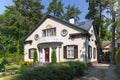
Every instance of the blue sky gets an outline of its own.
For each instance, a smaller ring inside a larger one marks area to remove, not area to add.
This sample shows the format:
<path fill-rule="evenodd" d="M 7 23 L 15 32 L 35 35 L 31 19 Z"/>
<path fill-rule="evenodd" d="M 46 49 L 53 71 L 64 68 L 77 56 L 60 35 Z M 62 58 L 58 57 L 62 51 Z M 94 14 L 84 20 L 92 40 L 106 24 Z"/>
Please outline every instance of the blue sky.
<path fill-rule="evenodd" d="M 87 0 L 62 0 L 62 2 L 65 6 L 69 4 L 72 5 L 74 5 L 79 8 L 82 12 L 79 17 L 80 17 L 80 21 L 84 21 L 85 20 L 85 16 L 88 11 L 87 8 L 88 10 L 88 6 L 86 2 L 85 1 Z M 5 6 L 13 5 L 13 4 L 12 0 L 0 0 L 0 14 L 3 14 L 5 9 Z M 48 4 L 53 0 L 42 0 L 42 4 L 45 5 L 45 9 L 44 12 L 48 6 Z"/>

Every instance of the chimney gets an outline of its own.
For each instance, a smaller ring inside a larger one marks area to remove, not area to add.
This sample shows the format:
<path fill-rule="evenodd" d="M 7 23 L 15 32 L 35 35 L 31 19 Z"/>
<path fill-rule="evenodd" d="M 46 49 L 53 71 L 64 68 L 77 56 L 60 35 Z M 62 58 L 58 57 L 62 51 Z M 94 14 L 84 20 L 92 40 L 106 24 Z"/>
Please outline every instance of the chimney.
<path fill-rule="evenodd" d="M 69 21 L 71 24 L 75 24 L 75 20 L 74 17 L 71 17 L 69 20 Z"/>

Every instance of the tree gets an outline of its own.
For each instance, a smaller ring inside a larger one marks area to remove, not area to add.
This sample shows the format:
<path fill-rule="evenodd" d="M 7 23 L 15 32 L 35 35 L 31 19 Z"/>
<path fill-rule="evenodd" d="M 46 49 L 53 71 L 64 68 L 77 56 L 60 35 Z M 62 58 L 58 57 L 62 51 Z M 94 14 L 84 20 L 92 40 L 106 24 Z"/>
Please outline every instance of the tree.
<path fill-rule="evenodd" d="M 52 51 L 52 57 L 51 55 L 52 61 L 52 63 L 56 63 L 57 62 L 56 58 L 57 60 L 56 56 L 56 52 L 54 48 Z"/>
<path fill-rule="evenodd" d="M 46 10 L 48 10 L 47 13 L 48 14 L 52 14 L 56 17 L 62 18 L 60 17 L 62 17 L 64 12 L 63 7 L 63 2 L 62 4 L 61 0 L 57 1 L 59 0 L 52 0 L 52 1 L 49 5 L 48 9 Z"/>
<path fill-rule="evenodd" d="M 78 7 L 68 5 L 68 6 L 65 7 L 66 11 L 66 12 L 63 17 L 64 17 L 64 19 L 68 21 L 72 16 L 75 20 L 76 21 L 80 20 L 79 19 L 79 16 L 78 16 L 81 12 L 78 8 Z"/>
<path fill-rule="evenodd" d="M 4 36 L 4 40 L 2 40 L 2 45 L 3 43 L 2 47 L 0 44 L 0 47 L 1 49 L 4 44 L 5 46 L 5 47 L 8 51 L 8 53 L 14 53 L 16 52 L 17 54 L 21 54 L 23 50 L 22 49 L 22 45 L 21 45 L 23 41 L 24 37 L 29 31 L 34 28 L 36 24 L 40 21 L 43 16 L 42 12 L 41 10 L 45 7 L 41 4 L 40 0 L 13 0 L 14 5 L 10 6 L 6 6 L 7 9 L 6 10 L 4 14 L 0 16 L 0 28 L 2 36 L 1 35 L 0 37 L 2 37 L 1 40 Z M 6 41 L 5 45 L 4 42 L 4 41 Z"/>
<path fill-rule="evenodd" d="M 120 38 L 120 21 L 119 23 L 120 19 L 120 0 L 118 0 L 118 4 L 116 5 L 119 5 L 115 7 L 117 7 L 116 12 L 116 19 L 117 17 L 116 21 L 117 25 L 116 23 L 116 38 Z"/>
<path fill-rule="evenodd" d="M 112 38 L 111 51 L 112 51 L 111 58 L 111 64 L 114 64 L 115 62 L 115 35 L 116 23 L 115 24 L 116 20 L 115 18 L 116 18 L 115 6 L 116 0 L 113 0 L 109 2 L 110 6 L 110 13 L 112 17 L 111 23 L 112 31 Z"/>
<path fill-rule="evenodd" d="M 98 56 L 98 62 L 99 60 L 99 56 L 101 52 L 101 43 L 100 45 L 101 41 L 100 42 L 101 35 L 105 35 L 105 33 L 101 33 L 103 28 L 106 28 L 103 26 L 104 22 L 104 17 L 103 16 L 105 15 L 102 14 L 103 10 L 105 10 L 107 6 L 108 2 L 103 0 L 102 1 L 100 0 L 85 0 L 87 1 L 89 5 L 88 9 L 89 11 L 86 16 L 86 19 L 90 19 L 95 20 L 93 22 L 93 26 L 95 26 L 97 33 L 98 37 L 97 35 L 97 39 L 98 53 L 99 51 Z"/>

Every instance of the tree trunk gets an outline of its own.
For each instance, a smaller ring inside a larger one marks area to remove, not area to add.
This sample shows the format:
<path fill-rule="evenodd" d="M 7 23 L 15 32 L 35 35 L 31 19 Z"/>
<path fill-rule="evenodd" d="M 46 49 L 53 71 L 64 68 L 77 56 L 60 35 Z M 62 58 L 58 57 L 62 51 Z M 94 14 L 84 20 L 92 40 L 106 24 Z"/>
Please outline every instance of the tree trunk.
<path fill-rule="evenodd" d="M 114 64 L 115 62 L 115 27 L 116 29 L 115 20 L 115 14 L 114 5 L 115 7 L 114 2 L 111 6 L 111 10 L 112 18 L 112 22 L 111 20 L 112 26 L 111 25 L 112 29 L 112 38 L 111 51 L 112 51 L 111 56 L 111 64 Z"/>
<path fill-rule="evenodd" d="M 98 32 L 98 62 L 101 62 L 100 58 L 101 59 L 100 57 L 101 53 L 101 46 L 100 42 L 101 34 L 101 29 L 102 25 L 101 27 L 101 22 L 102 16 L 101 18 L 102 14 L 102 9 L 101 0 L 99 3 L 99 7 L 100 11 L 99 14 L 100 18 L 98 19 L 100 19 Z"/>

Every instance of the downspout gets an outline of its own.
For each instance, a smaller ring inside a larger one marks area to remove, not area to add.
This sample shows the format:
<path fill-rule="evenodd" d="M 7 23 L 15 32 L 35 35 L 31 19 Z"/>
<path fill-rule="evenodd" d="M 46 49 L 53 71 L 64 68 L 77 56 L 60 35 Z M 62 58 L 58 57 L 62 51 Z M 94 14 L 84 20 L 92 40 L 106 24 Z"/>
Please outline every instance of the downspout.
<path fill-rule="evenodd" d="M 88 57 L 87 54 L 88 56 L 88 44 L 89 44 L 88 40 L 88 36 L 86 34 L 85 36 L 85 60 L 86 64 L 88 60 L 87 61 Z"/>

